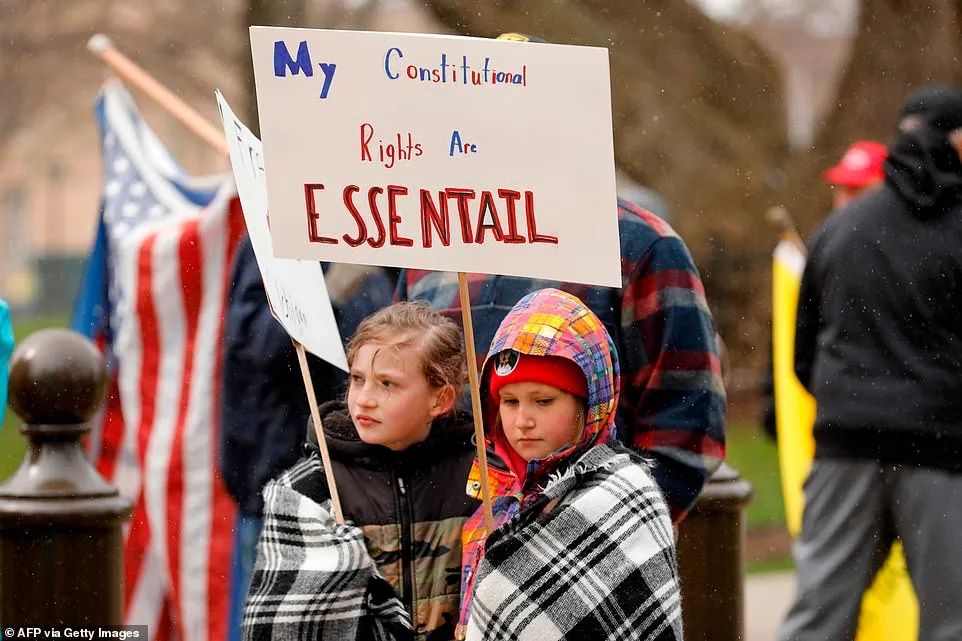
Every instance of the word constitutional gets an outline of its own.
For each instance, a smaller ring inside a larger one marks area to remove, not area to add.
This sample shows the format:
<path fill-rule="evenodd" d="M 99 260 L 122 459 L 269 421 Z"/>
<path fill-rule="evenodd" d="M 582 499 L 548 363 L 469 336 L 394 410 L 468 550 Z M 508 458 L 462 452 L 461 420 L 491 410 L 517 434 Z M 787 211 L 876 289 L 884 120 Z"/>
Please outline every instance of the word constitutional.
<path fill-rule="evenodd" d="M 405 79 L 422 82 L 427 82 L 444 84 L 453 83 L 476 86 L 483 85 L 508 85 L 527 86 L 527 66 L 522 64 L 521 70 L 509 70 L 493 67 L 490 57 L 485 57 L 482 64 L 475 67 L 469 66 L 467 56 L 461 56 L 460 63 L 450 61 L 446 53 L 441 53 L 438 63 L 425 66 L 421 64 L 408 64 L 403 61 L 404 54 L 401 48 L 391 47 L 384 55 L 384 72 L 389 80 Z"/>
<path fill-rule="evenodd" d="M 545 243 L 559 244 L 559 237 L 538 233 L 534 192 L 501 188 L 493 191 L 450 187 L 434 192 L 425 188 L 417 190 L 419 227 L 418 242 L 422 248 L 432 248 L 436 238 L 445 248 L 458 238 L 453 232 L 459 231 L 462 244 L 484 244 L 488 239 L 505 244 Z M 306 183 L 304 187 L 308 238 L 312 243 L 333 244 L 344 243 L 353 248 L 366 244 L 373 248 L 383 247 L 386 243 L 392 246 L 413 247 L 416 240 L 404 235 L 404 220 L 399 210 L 399 201 L 409 195 L 409 188 L 399 185 L 371 186 L 366 193 L 366 213 L 362 214 L 357 201 L 361 188 L 355 184 L 344 187 L 341 200 L 346 214 L 345 221 L 353 221 L 354 229 L 338 238 L 322 235 L 320 228 L 335 229 L 340 226 L 325 213 L 322 223 L 322 212 L 318 209 L 317 195 L 326 188 L 321 183 Z M 369 233 L 368 221 L 373 222 L 374 234 Z M 524 229 L 519 227 L 519 216 L 523 214 Z M 386 221 L 383 214 L 386 199 Z M 523 198 L 523 213 L 520 205 Z"/>

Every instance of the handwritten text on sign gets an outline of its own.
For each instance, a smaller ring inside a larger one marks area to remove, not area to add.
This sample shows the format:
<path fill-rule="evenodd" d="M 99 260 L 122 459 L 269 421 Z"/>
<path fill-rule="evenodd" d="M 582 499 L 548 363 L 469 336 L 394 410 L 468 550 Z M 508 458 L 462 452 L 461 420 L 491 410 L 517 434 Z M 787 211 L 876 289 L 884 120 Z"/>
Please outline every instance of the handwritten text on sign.
<path fill-rule="evenodd" d="M 454 271 L 496 273 L 619 286 L 620 274 L 607 50 L 603 49 L 442 36 L 251 27 L 251 40 L 272 217 L 271 228 L 276 256 Z"/>
<path fill-rule="evenodd" d="M 304 261 L 275 258 L 271 246 L 262 145 L 233 112 L 223 95 L 219 91 L 215 93 L 222 119 L 234 176 L 242 206 L 246 225 L 273 315 L 290 335 L 312 353 L 339 368 L 347 371 L 347 362 L 320 263 L 313 261 Z"/>

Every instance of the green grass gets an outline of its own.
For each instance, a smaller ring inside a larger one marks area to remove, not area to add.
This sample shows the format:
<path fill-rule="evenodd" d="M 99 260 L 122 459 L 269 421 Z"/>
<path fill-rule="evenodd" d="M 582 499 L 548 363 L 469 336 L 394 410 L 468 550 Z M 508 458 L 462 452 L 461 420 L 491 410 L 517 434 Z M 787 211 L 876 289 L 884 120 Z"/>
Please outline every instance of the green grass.
<path fill-rule="evenodd" d="M 749 561 L 746 566 L 746 574 L 763 574 L 781 572 L 785 572 L 794 570 L 794 563 L 791 556 L 754 561 Z"/>
<path fill-rule="evenodd" d="M 775 443 L 765 435 L 757 424 L 738 422 L 728 424 L 727 437 L 727 462 L 752 484 L 754 489 L 754 496 L 746 511 L 746 521 L 748 529 L 782 527 L 786 524 L 777 453 Z"/>
<path fill-rule="evenodd" d="M 0 482 L 7 479 L 20 466 L 26 447 L 26 440 L 20 432 L 20 422 L 12 412 L 8 410 L 3 425 L 0 429 Z"/>
<path fill-rule="evenodd" d="M 26 446 L 26 440 L 20 431 L 20 422 L 17 416 L 7 408 L 3 425 L 0 429 L 0 482 L 7 479 L 19 466 L 22 461 Z M 15 338 L 18 344 L 31 334 L 41 329 L 53 327 L 65 327 L 67 323 L 66 317 L 38 317 L 25 319 L 14 319 L 13 328 Z"/>
<path fill-rule="evenodd" d="M 69 321 L 67 317 L 61 316 L 40 316 L 36 317 L 22 318 L 13 317 L 13 327 L 15 339 L 18 344 L 31 334 L 41 329 L 52 328 L 63 328 L 67 327 Z"/>
<path fill-rule="evenodd" d="M 777 553 L 773 556 L 761 541 L 766 541 L 772 530 L 785 529 L 785 515 L 776 444 L 763 433 L 759 425 L 746 422 L 730 422 L 727 429 L 727 462 L 752 484 L 754 491 L 753 499 L 747 508 L 745 517 L 750 541 L 755 531 L 755 546 L 748 542 L 747 573 L 753 574 L 788 571 L 794 568 L 790 555 Z"/>

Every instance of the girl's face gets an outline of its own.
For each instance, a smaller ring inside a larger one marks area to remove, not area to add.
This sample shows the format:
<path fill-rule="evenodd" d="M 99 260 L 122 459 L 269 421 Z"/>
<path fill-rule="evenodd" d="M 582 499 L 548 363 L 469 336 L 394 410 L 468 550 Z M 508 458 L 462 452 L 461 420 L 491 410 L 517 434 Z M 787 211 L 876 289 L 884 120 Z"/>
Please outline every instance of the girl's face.
<path fill-rule="evenodd" d="M 398 452 L 427 438 L 433 420 L 451 409 L 454 402 L 454 389 L 449 385 L 439 388 L 431 386 L 422 371 L 418 350 L 410 345 L 389 345 L 378 342 L 370 342 L 361 346 L 356 352 L 350 371 L 350 383 L 347 403 L 351 418 L 361 440 L 366 443 L 385 446 Z"/>
<path fill-rule="evenodd" d="M 508 441 L 517 454 L 527 461 L 543 458 L 565 446 L 572 445 L 579 438 L 584 427 L 584 417 L 581 400 L 572 394 L 546 384 L 534 382 L 520 382 L 506 385 L 499 391 L 499 411 L 502 427 Z"/>

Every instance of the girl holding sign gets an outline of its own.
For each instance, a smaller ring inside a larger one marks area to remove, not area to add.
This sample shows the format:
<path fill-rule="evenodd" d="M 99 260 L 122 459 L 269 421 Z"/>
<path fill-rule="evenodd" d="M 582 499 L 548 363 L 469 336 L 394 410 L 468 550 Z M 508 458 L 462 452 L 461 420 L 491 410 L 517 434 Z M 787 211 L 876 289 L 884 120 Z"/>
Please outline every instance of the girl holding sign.
<path fill-rule="evenodd" d="M 645 461 L 612 440 L 620 385 L 618 358 L 611 339 L 600 320 L 578 298 L 556 289 L 544 289 L 525 296 L 499 326 L 482 370 L 481 393 L 487 396 L 485 428 L 490 456 L 504 462 L 506 470 L 490 467 L 496 529 L 485 539 L 480 511 L 465 525 L 462 609 L 457 638 L 473 640 L 644 639 L 682 639 L 681 608 L 673 532 L 669 511 Z"/>
<path fill-rule="evenodd" d="M 453 410 L 465 378 L 465 357 L 461 332 L 454 323 L 423 303 L 399 303 L 381 310 L 362 321 L 348 347 L 350 382 L 346 402 L 328 402 L 319 409 L 347 526 L 335 525 L 326 510 L 314 519 L 312 508 L 330 499 L 312 423 L 308 430 L 308 456 L 274 483 L 282 485 L 297 501 L 283 514 L 281 501 L 271 502 L 271 485 L 265 492 L 265 521 L 246 614 L 247 639 L 278 638 L 278 621 L 292 625 L 290 638 L 389 638 L 376 632 L 378 617 L 396 603 L 380 577 L 385 578 L 410 616 L 415 640 L 452 640 L 459 607 L 462 525 L 479 503 L 465 494 L 465 482 L 474 457 L 471 415 Z M 353 540 L 364 544 L 340 555 L 342 560 L 368 552 L 380 576 L 356 586 L 358 576 L 344 571 L 347 561 L 330 561 L 334 547 Z M 348 630 L 342 620 L 353 618 L 361 620 Z"/>

